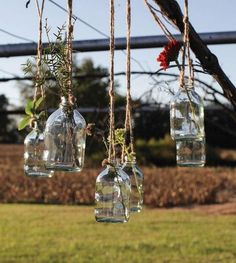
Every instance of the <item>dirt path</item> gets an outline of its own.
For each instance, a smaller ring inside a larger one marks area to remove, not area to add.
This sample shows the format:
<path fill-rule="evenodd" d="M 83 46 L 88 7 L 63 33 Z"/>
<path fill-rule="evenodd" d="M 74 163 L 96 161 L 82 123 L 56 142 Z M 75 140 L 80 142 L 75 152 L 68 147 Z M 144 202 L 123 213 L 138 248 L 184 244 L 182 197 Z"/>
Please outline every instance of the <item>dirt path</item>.
<path fill-rule="evenodd" d="M 188 210 L 189 211 L 193 211 L 204 214 L 213 215 L 236 215 L 236 202 L 232 202 L 230 203 L 221 204 L 203 205 L 199 205 L 183 208 L 173 208 L 173 209 L 178 211 L 180 210 L 184 211 Z"/>

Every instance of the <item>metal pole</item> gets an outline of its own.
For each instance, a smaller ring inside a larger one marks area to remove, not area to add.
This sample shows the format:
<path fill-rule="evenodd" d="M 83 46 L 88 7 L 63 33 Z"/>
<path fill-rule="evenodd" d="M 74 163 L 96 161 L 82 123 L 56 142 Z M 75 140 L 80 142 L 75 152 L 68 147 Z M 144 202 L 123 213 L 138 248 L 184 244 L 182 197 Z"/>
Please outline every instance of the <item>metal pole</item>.
<path fill-rule="evenodd" d="M 37 44 L 31 43 L 23 43 L 19 44 L 14 44 L 0 45 L 0 57 L 5 57 L 28 56 L 36 54 Z M 131 37 L 131 48 L 134 49 L 155 48 L 162 47 L 167 43 L 167 38 L 163 35 L 158 35 L 154 36 L 147 36 Z M 109 50 L 109 39 L 94 39 L 90 40 L 73 41 L 73 50 L 76 52 L 81 52 L 104 51 Z M 228 32 L 220 32 L 200 33 L 199 35 L 203 41 L 207 44 L 211 45 L 220 44 L 236 44 L 236 31 L 230 31 Z M 115 42 L 115 46 L 116 50 L 124 50 L 126 47 L 126 38 L 116 38 Z M 180 34 L 176 34 L 178 35 L 174 35 L 177 40 L 181 41 L 182 38 Z M 44 43 L 45 48 L 49 43 Z"/>

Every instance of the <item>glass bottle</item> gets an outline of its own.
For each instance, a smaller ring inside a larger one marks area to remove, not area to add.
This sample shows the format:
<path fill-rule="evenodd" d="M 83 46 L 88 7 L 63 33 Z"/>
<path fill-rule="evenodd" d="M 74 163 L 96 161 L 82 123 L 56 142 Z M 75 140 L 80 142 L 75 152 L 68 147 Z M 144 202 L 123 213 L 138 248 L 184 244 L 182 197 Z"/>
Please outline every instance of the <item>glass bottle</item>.
<path fill-rule="evenodd" d="M 129 176 L 131 184 L 130 206 L 130 212 L 140 212 L 142 208 L 143 202 L 143 193 L 144 193 L 143 189 L 143 185 L 144 177 L 142 172 L 138 166 L 136 162 L 136 159 L 133 157 L 132 161 L 129 161 L 126 156 L 125 161 L 125 162 L 122 167 L 122 170 Z"/>
<path fill-rule="evenodd" d="M 123 223 L 128 222 L 129 218 L 130 210 L 130 196 L 131 188 L 129 176 L 122 170 L 120 166 L 114 163 L 111 165 L 107 165 L 105 169 L 99 174 L 96 180 L 95 199 L 95 218 L 97 222 L 118 223 Z"/>
<path fill-rule="evenodd" d="M 192 85 L 185 84 L 185 87 L 181 88 L 177 93 L 172 100 L 170 104 L 170 119 L 171 135 L 172 139 L 176 141 L 176 158 L 178 166 L 194 166 L 199 167 L 204 166 L 205 162 L 205 142 L 204 119 L 204 109 L 203 102 L 200 97 L 195 91 Z"/>
<path fill-rule="evenodd" d="M 38 178 L 36 177 L 52 177 L 54 173 L 53 171 L 50 171 L 46 169 L 45 164 L 44 157 L 43 159 L 45 147 L 44 134 L 42 130 L 42 128 L 38 127 L 37 122 L 33 122 L 33 129 L 26 137 L 24 141 L 24 171 L 26 176 Z"/>
<path fill-rule="evenodd" d="M 85 149 L 86 137 L 86 123 L 84 119 L 80 113 L 63 97 L 62 97 L 59 109 L 50 115 L 46 123 L 45 134 L 45 140 L 46 148 L 45 152 L 44 157 L 46 164 L 47 169 L 54 170 L 73 172 L 78 172 L 82 170 L 84 162 Z"/>

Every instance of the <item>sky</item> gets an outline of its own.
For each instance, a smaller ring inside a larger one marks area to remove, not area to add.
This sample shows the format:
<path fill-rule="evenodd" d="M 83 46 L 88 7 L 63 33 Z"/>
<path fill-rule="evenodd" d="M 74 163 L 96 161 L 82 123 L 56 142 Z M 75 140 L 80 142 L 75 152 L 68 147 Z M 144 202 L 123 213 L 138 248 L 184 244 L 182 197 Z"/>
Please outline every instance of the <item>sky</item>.
<path fill-rule="evenodd" d="M 230 31 L 236 30 L 236 22 L 235 18 L 236 6 L 236 0 L 227 0 L 227 2 L 218 0 L 189 0 L 189 13 L 190 21 L 198 33 L 207 32 Z M 9 0 L 3 1 L 0 11 L 0 29 L 6 30 L 12 33 L 37 42 L 38 28 L 38 18 L 35 6 L 34 0 L 32 0 L 27 10 L 25 7 L 26 0 Z M 109 0 L 73 0 L 73 13 L 95 27 L 109 35 Z M 145 5 L 143 0 L 132 0 L 132 24 L 131 35 L 136 36 L 159 35 L 163 34 L 152 17 Z M 230 78 L 232 82 L 236 84 L 236 44 L 228 45 L 213 45 L 209 46 L 210 50 L 217 55 L 219 61 L 225 72 Z M 132 50 L 132 57 L 139 61 L 147 71 L 155 71 L 159 69 L 159 65 L 156 61 L 156 58 L 161 51 L 161 48 L 149 49 Z M 13 74 L 19 76 L 23 76 L 22 69 L 22 64 L 26 62 L 27 57 L 11 57 L 9 58 L 0 58 L 0 78 L 9 77 Z M 51 27 L 51 32 L 57 32 L 56 28 L 65 23 L 67 14 L 54 5 L 48 0 L 46 0 L 44 18 L 48 18 L 48 23 Z M 125 0 L 115 0 L 115 33 L 116 37 L 123 37 L 126 35 L 125 12 Z M 9 82 L 5 83 L 0 83 L 0 94 L 6 94 L 11 104 L 19 105 L 20 101 L 20 94 L 19 85 L 15 82 Z M 109 63 L 109 52 L 95 52 L 77 53 L 76 57 L 79 63 L 85 58 L 93 58 L 95 65 L 108 67 Z M 152 86 L 152 82 L 149 77 L 142 77 L 132 76 L 132 93 L 134 97 L 139 97 Z M 74 39 L 79 40 L 103 38 L 103 37 L 77 20 L 75 25 L 74 34 Z M 120 51 L 116 51 L 115 58 L 115 72 L 125 71 L 126 56 Z M 19 43 L 26 42 L 8 35 L 0 31 L 0 44 Z M 168 94 L 157 89 L 155 96 L 160 100 L 168 102 L 169 98 Z M 120 84 L 119 92 L 125 94 L 125 77 L 120 77 L 116 79 Z M 66 7 L 66 0 L 53 0 L 62 6 Z M 132 61 L 132 70 L 141 70 L 137 64 Z M 212 82 L 211 77 L 201 76 L 205 81 Z M 176 29 L 168 25 L 172 33 L 179 33 Z M 183 0 L 178 0 L 179 4 L 183 7 Z M 43 39 L 46 41 L 45 34 Z"/>

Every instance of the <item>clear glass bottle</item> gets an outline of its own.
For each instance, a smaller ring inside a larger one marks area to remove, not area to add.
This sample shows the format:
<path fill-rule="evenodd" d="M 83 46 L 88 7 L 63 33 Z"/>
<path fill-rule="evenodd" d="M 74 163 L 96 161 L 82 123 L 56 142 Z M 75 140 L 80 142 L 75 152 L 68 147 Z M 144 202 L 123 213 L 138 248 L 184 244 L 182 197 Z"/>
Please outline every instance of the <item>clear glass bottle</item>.
<path fill-rule="evenodd" d="M 180 89 L 177 93 L 172 100 L 170 104 L 170 119 L 171 135 L 172 139 L 176 141 L 176 149 L 177 153 L 176 156 L 177 164 L 180 166 L 195 166 L 199 167 L 204 166 L 205 162 L 205 142 L 204 119 L 204 109 L 203 102 L 198 94 L 194 90 L 193 85 L 185 85 L 185 87 Z"/>
<path fill-rule="evenodd" d="M 37 126 L 37 122 L 34 122 L 33 126 L 33 130 L 27 135 L 24 141 L 24 171 L 26 176 L 31 177 L 37 178 L 38 177 L 52 177 L 54 173 L 55 172 L 47 170 L 45 166 L 44 155 L 45 146 L 44 135 L 42 129 Z"/>
<path fill-rule="evenodd" d="M 143 185 L 144 177 L 142 172 L 138 166 L 134 157 L 132 161 L 128 161 L 127 157 L 122 167 L 122 170 L 129 176 L 131 184 L 130 206 L 130 212 L 140 212 L 142 208 L 143 202 L 143 193 L 144 193 L 143 189 Z"/>
<path fill-rule="evenodd" d="M 119 165 L 107 165 L 105 169 L 99 174 L 96 180 L 95 199 L 95 218 L 97 222 L 118 223 L 123 223 L 128 222 L 129 218 L 130 210 L 130 196 L 131 188 L 129 176 L 123 171 Z"/>
<path fill-rule="evenodd" d="M 84 164 L 84 160 L 86 139 L 86 123 L 84 119 L 77 109 L 71 109 L 66 99 L 62 97 L 60 106 L 58 110 L 51 114 L 46 123 L 45 134 L 45 139 L 46 149 L 44 154 L 44 158 L 46 162 L 47 169 L 53 170 L 73 172 L 78 172 L 82 170 Z"/>

